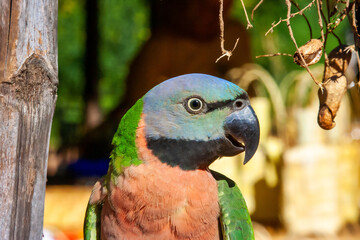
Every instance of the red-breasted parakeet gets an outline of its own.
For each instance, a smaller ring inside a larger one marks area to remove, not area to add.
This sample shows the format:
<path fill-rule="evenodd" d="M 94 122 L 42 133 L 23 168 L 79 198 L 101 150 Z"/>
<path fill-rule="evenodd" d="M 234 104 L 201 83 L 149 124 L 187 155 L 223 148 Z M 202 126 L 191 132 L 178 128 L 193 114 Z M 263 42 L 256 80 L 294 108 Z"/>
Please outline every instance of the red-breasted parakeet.
<path fill-rule="evenodd" d="M 199 240 L 228 239 L 255 239 L 248 211 L 241 192 L 231 180 L 220 174 L 209 170 L 208 166 L 214 161 L 224 156 L 233 156 L 245 151 L 245 164 L 254 154 L 259 144 L 259 124 L 255 113 L 250 105 L 247 93 L 235 84 L 209 75 L 201 74 L 187 74 L 167 80 L 152 89 L 140 99 L 136 103 L 124 116 L 113 139 L 114 150 L 112 151 L 108 174 L 94 185 L 87 209 L 84 226 L 84 236 L 86 240 L 140 239 L 153 240 L 175 240 L 186 239 Z"/>

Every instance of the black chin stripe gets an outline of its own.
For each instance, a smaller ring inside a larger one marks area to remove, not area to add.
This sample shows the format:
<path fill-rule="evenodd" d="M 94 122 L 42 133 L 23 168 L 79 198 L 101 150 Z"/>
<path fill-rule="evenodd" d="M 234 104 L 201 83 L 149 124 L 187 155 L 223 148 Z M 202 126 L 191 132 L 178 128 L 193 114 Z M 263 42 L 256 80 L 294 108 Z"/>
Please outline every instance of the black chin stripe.
<path fill-rule="evenodd" d="M 184 170 L 188 170 L 203 169 L 207 167 L 214 161 L 218 158 L 217 151 L 218 153 L 218 147 L 224 139 L 204 141 L 186 140 L 177 140 L 173 139 L 161 138 L 157 139 L 147 138 L 147 146 L 152 152 L 162 162 L 174 167 L 178 166 Z"/>

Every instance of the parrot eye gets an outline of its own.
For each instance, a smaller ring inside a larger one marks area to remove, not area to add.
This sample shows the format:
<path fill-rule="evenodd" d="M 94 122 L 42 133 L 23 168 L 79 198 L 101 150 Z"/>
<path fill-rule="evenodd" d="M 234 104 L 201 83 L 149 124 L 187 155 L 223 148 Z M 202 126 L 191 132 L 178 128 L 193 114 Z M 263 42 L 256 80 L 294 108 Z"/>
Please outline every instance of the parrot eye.
<path fill-rule="evenodd" d="M 195 113 L 193 114 L 200 113 L 204 106 L 203 102 L 204 101 L 198 98 L 192 97 L 194 98 L 189 98 L 185 104 L 185 106 L 186 110 L 190 113 Z"/>

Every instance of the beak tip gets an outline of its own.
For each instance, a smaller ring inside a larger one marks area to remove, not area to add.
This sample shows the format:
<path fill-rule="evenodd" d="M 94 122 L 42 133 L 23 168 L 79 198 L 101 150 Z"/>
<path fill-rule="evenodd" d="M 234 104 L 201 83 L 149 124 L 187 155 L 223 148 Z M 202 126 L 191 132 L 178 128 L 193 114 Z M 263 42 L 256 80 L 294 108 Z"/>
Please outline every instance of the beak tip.
<path fill-rule="evenodd" d="M 245 153 L 245 157 L 244 158 L 243 165 L 244 165 L 250 161 L 255 153 L 251 154 L 248 154 L 246 151 Z"/>

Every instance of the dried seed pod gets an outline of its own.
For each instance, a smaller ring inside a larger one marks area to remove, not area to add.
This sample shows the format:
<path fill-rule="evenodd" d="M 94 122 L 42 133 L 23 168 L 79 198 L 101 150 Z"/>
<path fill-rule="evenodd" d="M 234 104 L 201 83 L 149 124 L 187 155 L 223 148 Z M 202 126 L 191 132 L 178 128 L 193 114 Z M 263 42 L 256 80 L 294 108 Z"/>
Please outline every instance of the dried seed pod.
<path fill-rule="evenodd" d="M 305 67 L 302 60 L 300 56 L 300 54 L 302 55 L 305 61 L 308 66 L 317 63 L 320 59 L 322 55 L 322 50 L 323 44 L 321 40 L 317 39 L 312 39 L 298 49 L 295 53 L 293 57 L 295 63 L 303 67 Z"/>
<path fill-rule="evenodd" d="M 339 109 L 341 100 L 346 92 L 347 88 L 347 80 L 344 74 L 348 66 L 351 59 L 351 51 L 346 51 L 347 45 L 341 45 L 332 50 L 329 56 L 329 64 L 327 67 L 325 64 L 325 71 L 323 79 L 323 90 L 319 89 L 318 95 L 320 103 L 318 117 L 318 123 L 320 127 L 327 130 L 332 129 L 336 125 L 334 121 L 336 114 Z"/>

